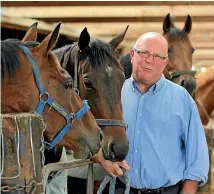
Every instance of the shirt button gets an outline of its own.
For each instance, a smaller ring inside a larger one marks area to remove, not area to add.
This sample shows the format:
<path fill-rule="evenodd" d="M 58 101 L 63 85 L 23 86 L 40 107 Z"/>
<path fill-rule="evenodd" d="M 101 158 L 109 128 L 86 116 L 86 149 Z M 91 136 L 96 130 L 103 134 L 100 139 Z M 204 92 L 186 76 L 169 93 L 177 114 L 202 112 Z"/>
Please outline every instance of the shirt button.
<path fill-rule="evenodd" d="M 136 173 L 139 171 L 135 170 L 135 174 Z"/>
<path fill-rule="evenodd" d="M 134 87 L 133 90 L 134 91 L 135 91 Z"/>
<path fill-rule="evenodd" d="M 140 113 L 140 116 L 142 116 L 142 113 Z"/>
<path fill-rule="evenodd" d="M 138 151 L 139 150 L 135 150 L 136 154 Z"/>
<path fill-rule="evenodd" d="M 139 130 L 138 132 L 137 130 L 137 134 L 140 134 Z"/>

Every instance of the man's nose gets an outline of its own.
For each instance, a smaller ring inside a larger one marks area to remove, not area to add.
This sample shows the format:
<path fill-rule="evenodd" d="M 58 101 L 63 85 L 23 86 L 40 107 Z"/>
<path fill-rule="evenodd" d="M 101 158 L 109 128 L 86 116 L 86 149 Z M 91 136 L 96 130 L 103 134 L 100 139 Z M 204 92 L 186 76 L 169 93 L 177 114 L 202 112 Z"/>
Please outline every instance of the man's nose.
<path fill-rule="evenodd" d="M 153 55 L 152 54 L 148 54 L 147 58 L 146 56 L 146 61 L 151 62 L 153 61 Z"/>

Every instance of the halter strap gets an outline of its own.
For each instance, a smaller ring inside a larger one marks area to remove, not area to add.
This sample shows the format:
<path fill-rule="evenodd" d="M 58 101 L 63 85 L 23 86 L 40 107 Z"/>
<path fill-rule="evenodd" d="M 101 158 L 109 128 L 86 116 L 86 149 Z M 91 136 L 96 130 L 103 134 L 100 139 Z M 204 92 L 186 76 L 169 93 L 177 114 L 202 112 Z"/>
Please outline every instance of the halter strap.
<path fill-rule="evenodd" d="M 39 69 L 33 56 L 31 52 L 27 47 L 21 45 L 19 46 L 26 55 L 29 61 L 32 66 L 33 71 L 35 80 L 40 93 L 39 98 L 39 103 L 36 108 L 35 113 L 39 115 L 40 116 L 42 116 L 44 109 L 47 103 L 51 108 L 52 108 L 57 111 L 60 115 L 64 117 L 66 121 L 66 123 L 64 126 L 56 136 L 49 142 L 43 141 L 44 145 L 45 143 L 46 149 L 52 149 L 64 136 L 68 131 L 68 130 L 72 128 L 72 123 L 80 118 L 87 112 L 91 109 L 90 108 L 86 100 L 84 101 L 83 102 L 83 107 L 75 113 L 71 113 L 55 102 L 53 98 L 49 95 L 45 88 Z"/>
<path fill-rule="evenodd" d="M 170 81 L 171 79 L 171 81 L 176 77 L 180 76 L 181 75 L 188 74 L 194 77 L 197 72 L 193 70 L 180 70 L 182 71 L 171 72 L 173 71 L 168 71 L 168 77 Z"/>

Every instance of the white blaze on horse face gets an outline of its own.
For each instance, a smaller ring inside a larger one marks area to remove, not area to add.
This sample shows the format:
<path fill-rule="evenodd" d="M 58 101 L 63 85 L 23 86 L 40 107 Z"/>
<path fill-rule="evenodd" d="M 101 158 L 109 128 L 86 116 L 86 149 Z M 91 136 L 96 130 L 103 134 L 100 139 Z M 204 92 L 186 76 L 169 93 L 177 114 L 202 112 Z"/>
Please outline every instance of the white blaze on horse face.
<path fill-rule="evenodd" d="M 107 66 L 105 69 L 105 70 L 109 77 L 111 77 L 111 76 L 113 69 L 112 67 Z"/>

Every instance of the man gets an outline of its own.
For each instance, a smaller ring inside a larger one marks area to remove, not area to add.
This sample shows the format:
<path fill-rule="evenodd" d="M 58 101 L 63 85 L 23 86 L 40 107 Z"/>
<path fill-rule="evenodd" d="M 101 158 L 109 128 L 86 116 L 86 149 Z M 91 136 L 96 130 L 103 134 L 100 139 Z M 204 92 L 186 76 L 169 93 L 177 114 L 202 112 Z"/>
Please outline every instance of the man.
<path fill-rule="evenodd" d="M 126 160 L 130 167 L 131 189 L 130 193 L 153 193 L 176 194 L 180 193 L 187 194 L 195 194 L 199 185 L 206 184 L 209 166 L 208 151 L 206 140 L 204 132 L 195 102 L 193 100 L 186 90 L 179 86 L 165 79 L 163 72 L 168 62 L 167 52 L 168 48 L 167 42 L 162 35 L 152 32 L 141 35 L 138 39 L 130 53 L 133 67 L 132 77 L 125 81 L 122 91 L 122 102 L 125 122 L 129 123 L 127 133 L 130 145 L 129 152 Z M 121 175 L 120 165 L 128 169 L 126 162 L 120 163 L 114 163 L 104 160 L 100 155 L 98 159 L 108 173 L 114 176 Z M 124 185 L 120 179 L 117 179 L 116 193 L 124 193 Z"/>

